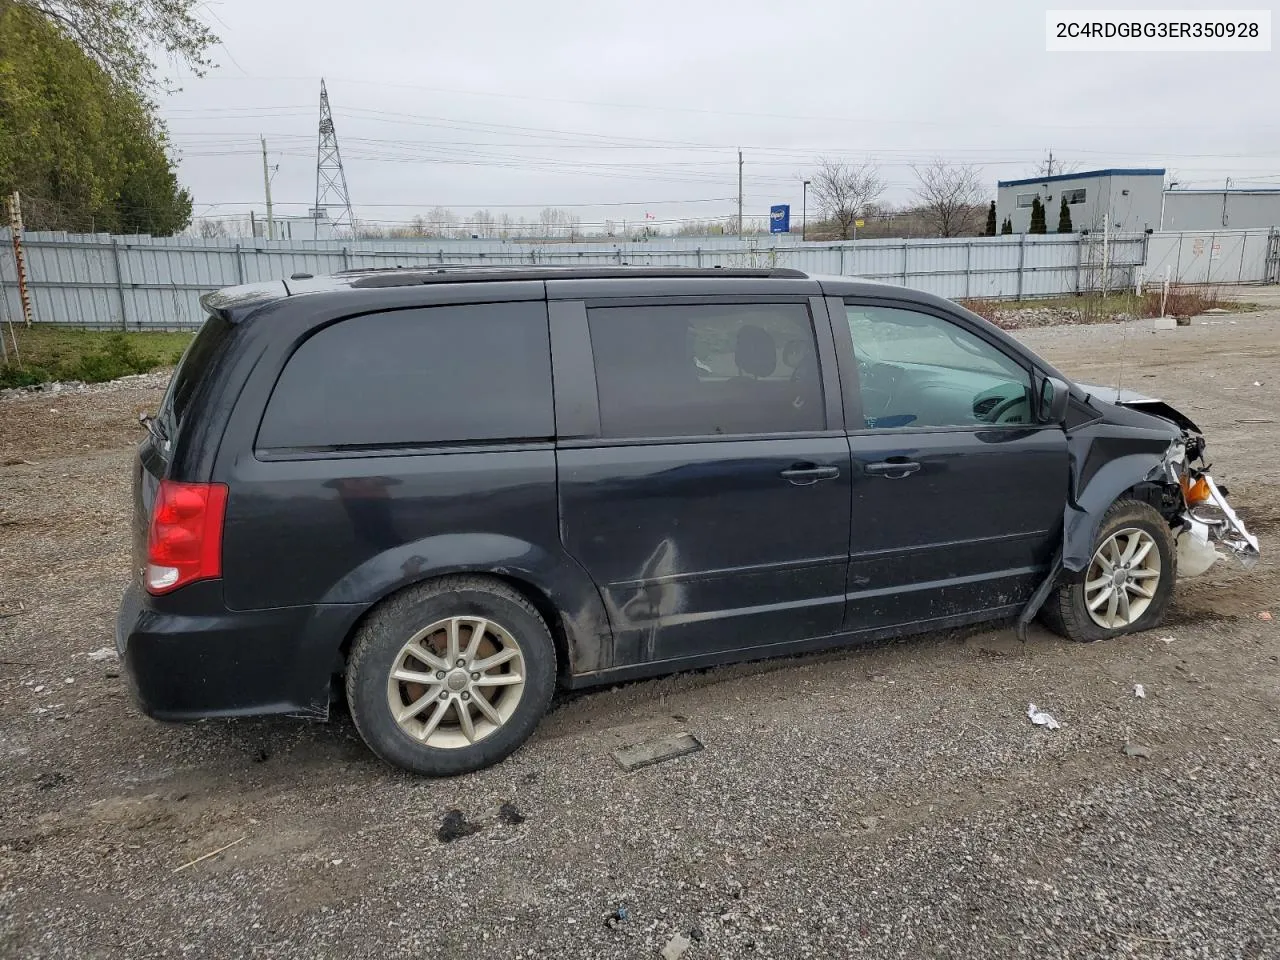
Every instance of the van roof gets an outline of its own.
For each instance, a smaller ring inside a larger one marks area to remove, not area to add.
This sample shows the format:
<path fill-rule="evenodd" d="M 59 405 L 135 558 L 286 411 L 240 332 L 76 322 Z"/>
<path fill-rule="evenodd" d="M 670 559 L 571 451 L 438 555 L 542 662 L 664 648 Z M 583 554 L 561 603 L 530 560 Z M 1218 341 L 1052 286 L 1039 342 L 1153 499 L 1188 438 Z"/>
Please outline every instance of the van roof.
<path fill-rule="evenodd" d="M 383 288 L 439 283 L 453 283 L 590 279 L 689 278 L 747 278 L 808 279 L 809 275 L 803 271 L 786 268 L 748 268 L 606 265 L 565 266 L 555 265 L 482 264 L 476 265 L 442 264 L 359 269 L 340 272 L 327 277 L 314 277 L 304 274 L 295 274 L 285 283 L 291 294 L 335 289 L 344 286 L 356 289 Z"/>
<path fill-rule="evenodd" d="M 415 287 L 430 300 L 436 299 L 435 291 L 429 296 L 424 288 L 436 288 L 442 296 L 446 287 L 467 299 L 481 294 L 480 284 L 500 284 L 504 289 L 498 299 L 574 299 L 586 296 L 649 296 L 649 281 L 671 280 L 671 295 L 701 295 L 726 293 L 725 281 L 740 281 L 743 289 L 732 292 L 753 295 L 796 294 L 836 296 L 884 296 L 942 304 L 940 298 L 894 284 L 852 276 L 838 276 L 785 268 L 694 267 L 678 266 L 489 264 L 475 265 L 448 264 L 420 265 L 353 270 L 319 276 L 298 272 L 286 279 L 232 286 L 203 296 L 200 300 L 208 313 L 225 315 L 234 322 L 272 303 L 305 295 L 314 311 L 317 297 L 339 297 L 346 305 L 353 296 L 372 309 L 416 303 Z M 470 296 L 463 289 L 473 285 Z"/>

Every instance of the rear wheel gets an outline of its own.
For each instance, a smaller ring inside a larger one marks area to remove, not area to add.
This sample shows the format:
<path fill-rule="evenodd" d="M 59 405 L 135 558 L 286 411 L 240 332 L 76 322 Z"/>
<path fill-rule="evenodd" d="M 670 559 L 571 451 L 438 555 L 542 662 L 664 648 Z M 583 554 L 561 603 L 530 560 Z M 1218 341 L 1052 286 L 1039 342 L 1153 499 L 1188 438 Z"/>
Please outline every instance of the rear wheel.
<path fill-rule="evenodd" d="M 1174 589 L 1177 556 L 1172 532 L 1161 514 L 1144 501 L 1119 500 L 1108 510 L 1099 529 L 1090 562 L 1081 581 L 1063 585 L 1044 607 L 1044 619 L 1051 628 L 1074 641 L 1092 642 L 1156 627 L 1163 619 Z"/>
<path fill-rule="evenodd" d="M 475 577 L 449 577 L 398 594 L 376 608 L 357 633 L 347 665 L 346 690 L 355 725 L 370 748 L 387 762 L 416 773 L 441 776 L 469 772 L 494 764 L 518 748 L 529 736 L 547 708 L 555 688 L 556 652 L 546 624 L 524 597 L 501 582 Z"/>

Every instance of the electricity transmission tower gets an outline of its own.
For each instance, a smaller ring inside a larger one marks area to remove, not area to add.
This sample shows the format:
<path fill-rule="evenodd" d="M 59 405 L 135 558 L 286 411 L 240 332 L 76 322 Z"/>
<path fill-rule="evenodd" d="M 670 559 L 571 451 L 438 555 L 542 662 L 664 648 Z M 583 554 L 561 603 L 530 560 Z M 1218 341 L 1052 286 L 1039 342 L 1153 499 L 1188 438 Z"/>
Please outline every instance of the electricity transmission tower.
<path fill-rule="evenodd" d="M 344 171 L 324 80 L 322 78 L 320 93 L 320 110 L 315 203 L 312 213 L 316 223 L 318 240 L 320 219 L 328 219 L 328 208 L 338 207 L 338 213 L 332 220 L 335 232 L 339 235 L 354 235 L 354 219 Z"/>

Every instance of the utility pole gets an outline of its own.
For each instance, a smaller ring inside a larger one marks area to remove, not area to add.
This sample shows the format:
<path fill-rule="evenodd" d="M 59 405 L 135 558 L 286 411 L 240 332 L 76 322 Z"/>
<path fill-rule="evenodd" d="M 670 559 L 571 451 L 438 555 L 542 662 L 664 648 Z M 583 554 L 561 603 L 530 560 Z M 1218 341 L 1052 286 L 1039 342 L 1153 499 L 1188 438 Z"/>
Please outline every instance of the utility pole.
<path fill-rule="evenodd" d="M 271 188 L 267 148 L 264 137 L 260 135 L 262 150 L 264 184 L 267 222 L 266 220 L 267 239 L 274 239 L 273 218 L 273 210 L 271 194 Z"/>
<path fill-rule="evenodd" d="M 807 228 L 807 189 L 811 182 L 810 180 L 806 179 L 802 181 L 802 242 L 806 240 Z"/>
<path fill-rule="evenodd" d="M 1050 148 L 1048 155 L 1047 166 L 1047 172 L 1046 176 L 1051 177 L 1054 175 L 1053 165 L 1054 161 L 1052 151 Z"/>
<path fill-rule="evenodd" d="M 743 236 L 743 159 L 741 147 L 738 151 L 738 227 L 737 233 L 740 240 Z"/>

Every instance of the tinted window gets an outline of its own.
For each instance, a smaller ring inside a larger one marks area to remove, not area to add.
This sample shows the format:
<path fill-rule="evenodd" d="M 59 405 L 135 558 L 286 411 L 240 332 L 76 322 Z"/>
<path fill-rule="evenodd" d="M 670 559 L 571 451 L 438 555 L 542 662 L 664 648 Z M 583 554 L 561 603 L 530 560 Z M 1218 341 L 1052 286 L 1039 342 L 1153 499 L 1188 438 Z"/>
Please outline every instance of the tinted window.
<path fill-rule="evenodd" d="M 436 307 L 374 314 L 345 320 L 319 331 L 300 346 L 285 366 L 267 407 L 259 434 L 260 448 L 363 447 L 552 437 L 554 433 L 546 305 L 540 302 Z"/>
<path fill-rule="evenodd" d="M 232 324 L 220 316 L 214 315 L 209 317 L 183 353 L 170 382 L 160 408 L 160 416 L 174 424 L 181 423 L 196 390 L 231 334 Z"/>
<path fill-rule="evenodd" d="M 814 336 L 808 309 L 802 304 L 601 307 L 589 311 L 590 333 L 596 368 L 602 431 L 606 437 L 666 437 L 766 433 L 824 429 L 825 420 Z"/>
<path fill-rule="evenodd" d="M 858 362 L 859 386 L 866 427 L 878 428 L 967 426 L 1031 422 L 1029 371 L 988 342 L 940 317 L 903 309 L 850 305 L 845 308 Z"/>

